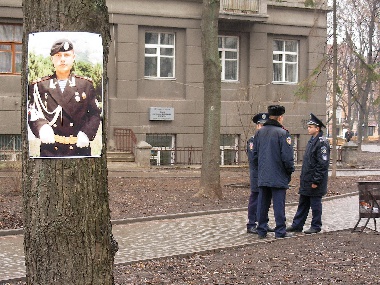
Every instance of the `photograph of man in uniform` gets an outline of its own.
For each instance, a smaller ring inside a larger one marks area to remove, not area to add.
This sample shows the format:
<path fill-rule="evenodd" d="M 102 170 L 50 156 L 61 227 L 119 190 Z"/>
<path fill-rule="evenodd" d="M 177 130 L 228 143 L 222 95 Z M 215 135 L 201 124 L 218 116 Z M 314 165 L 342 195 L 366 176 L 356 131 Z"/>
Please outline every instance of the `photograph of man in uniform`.
<path fill-rule="evenodd" d="M 101 138 L 101 132 L 99 126 L 101 126 L 101 105 L 97 99 L 94 86 L 92 80 L 85 76 L 80 76 L 74 73 L 73 68 L 76 57 L 74 44 L 69 38 L 60 38 L 52 43 L 50 50 L 50 59 L 54 67 L 54 73 L 50 75 L 40 78 L 30 83 L 28 93 L 29 100 L 28 107 L 28 125 L 35 138 L 39 139 L 40 143 L 40 150 L 39 157 L 88 157 L 92 156 L 90 142 L 94 140 L 97 134 Z M 38 157 L 38 154 L 31 154 L 31 156 Z"/>

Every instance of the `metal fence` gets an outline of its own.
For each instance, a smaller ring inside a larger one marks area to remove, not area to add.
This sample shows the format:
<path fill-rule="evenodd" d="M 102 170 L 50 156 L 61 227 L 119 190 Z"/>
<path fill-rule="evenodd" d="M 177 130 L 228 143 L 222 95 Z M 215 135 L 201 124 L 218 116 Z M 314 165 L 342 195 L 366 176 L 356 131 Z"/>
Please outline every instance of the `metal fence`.
<path fill-rule="evenodd" d="M 165 165 L 200 165 L 202 162 L 202 147 L 185 147 L 181 148 L 159 147 L 153 147 L 151 153 L 151 165 L 158 165 L 156 166 Z"/>
<path fill-rule="evenodd" d="M 135 147 L 137 143 L 137 141 L 136 137 L 134 133 L 131 129 L 121 128 L 115 128 L 114 131 L 114 135 L 115 145 L 116 151 L 125 152 L 130 152 L 134 154 L 135 152 Z"/>
<path fill-rule="evenodd" d="M 306 149 L 305 148 L 301 148 L 303 149 L 294 150 L 295 156 L 295 163 L 301 164 L 303 159 L 304 154 Z M 340 162 L 342 161 L 342 150 L 341 146 L 337 146 L 337 161 Z M 330 161 L 331 159 L 331 151 L 333 150 L 330 150 Z"/>
<path fill-rule="evenodd" d="M 21 135 L 13 135 L 9 134 L 11 135 L 0 135 L 0 160 L 3 161 L 12 161 L 21 160 L 21 152 L 22 144 Z"/>

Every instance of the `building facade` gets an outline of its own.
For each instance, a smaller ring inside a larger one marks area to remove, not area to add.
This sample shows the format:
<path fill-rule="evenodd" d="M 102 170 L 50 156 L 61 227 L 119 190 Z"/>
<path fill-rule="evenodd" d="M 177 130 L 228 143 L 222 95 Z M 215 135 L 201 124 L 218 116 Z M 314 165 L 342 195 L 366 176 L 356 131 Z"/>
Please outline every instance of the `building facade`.
<path fill-rule="evenodd" d="M 118 150 L 117 131 L 121 129 L 129 129 L 135 134 L 137 141 L 146 141 L 157 149 L 164 146 L 166 150 L 187 149 L 184 160 L 190 163 L 190 149 L 196 150 L 202 148 L 204 95 L 200 26 L 202 9 L 202 0 L 107 0 L 112 40 L 108 62 L 108 79 L 106 83 L 108 151 Z M 245 143 L 254 130 L 251 118 L 255 114 L 266 110 L 268 105 L 280 104 L 286 107 L 284 124 L 293 136 L 296 150 L 304 148 L 308 137 L 305 125 L 310 112 L 325 120 L 326 114 L 326 74 L 321 70 L 307 99 L 295 95 L 301 84 L 320 64 L 325 56 L 327 32 L 327 6 L 319 7 L 317 2 L 315 7 L 306 7 L 302 0 L 275 1 L 263 0 L 222 0 L 219 21 L 219 51 L 222 69 L 221 164 L 232 164 L 246 162 Z M 0 135 L 3 139 L 3 147 L 10 138 L 19 135 L 21 131 L 21 95 L 20 81 L 22 22 L 21 0 L 0 0 Z M 154 153 L 156 162 L 181 163 L 173 151 L 165 157 L 158 152 Z M 195 159 L 193 163 L 199 163 L 199 159 Z"/>

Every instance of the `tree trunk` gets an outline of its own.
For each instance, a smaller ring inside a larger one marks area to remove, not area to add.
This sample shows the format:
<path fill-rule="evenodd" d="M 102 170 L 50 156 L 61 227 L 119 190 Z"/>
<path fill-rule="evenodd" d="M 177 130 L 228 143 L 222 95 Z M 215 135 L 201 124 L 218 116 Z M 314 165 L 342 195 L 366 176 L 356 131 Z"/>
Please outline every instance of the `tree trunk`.
<path fill-rule="evenodd" d="M 113 268 L 114 256 L 117 250 L 117 243 L 113 240 L 108 197 L 107 162 L 105 154 L 106 148 L 106 133 L 103 127 L 102 154 L 101 158 L 65 158 L 33 159 L 29 158 L 28 150 L 27 129 L 26 93 L 28 81 L 27 74 L 27 56 L 28 34 L 32 32 L 75 31 L 97 33 L 101 35 L 103 40 L 104 68 L 103 78 L 106 79 L 106 61 L 108 54 L 107 46 L 110 40 L 107 8 L 104 0 L 69 0 L 63 1 L 41 0 L 23 0 L 24 27 L 23 46 L 23 61 L 22 84 L 23 88 L 22 123 L 23 151 L 23 172 L 24 243 L 27 284 L 37 285 L 58 284 L 76 284 L 80 285 L 89 284 L 113 284 Z"/>
<path fill-rule="evenodd" d="M 201 189 L 198 195 L 202 195 L 213 198 L 217 197 L 222 199 L 222 193 L 220 183 L 220 127 L 221 105 L 221 69 L 218 48 L 218 22 L 220 5 L 220 1 L 210 0 L 203 0 L 203 7 L 201 28 L 202 34 L 202 50 L 204 78 L 204 120 L 203 143 L 202 163 L 201 174 Z"/>
<path fill-rule="evenodd" d="M 337 133 L 336 126 L 337 128 L 336 121 L 336 113 L 337 105 L 336 98 L 338 86 L 337 77 L 337 23 L 337 19 L 336 14 L 337 16 L 336 0 L 334 0 L 333 3 L 333 92 L 332 97 L 333 95 L 332 112 L 332 149 L 331 153 L 332 165 L 332 171 L 331 178 L 334 179 L 336 178 L 337 164 L 337 152 L 336 145 Z"/>

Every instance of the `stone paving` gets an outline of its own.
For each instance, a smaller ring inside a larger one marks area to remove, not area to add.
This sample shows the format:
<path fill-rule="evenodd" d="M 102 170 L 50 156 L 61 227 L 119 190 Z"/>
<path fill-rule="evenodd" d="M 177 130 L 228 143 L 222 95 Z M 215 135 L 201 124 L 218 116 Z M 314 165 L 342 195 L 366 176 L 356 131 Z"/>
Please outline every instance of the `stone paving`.
<path fill-rule="evenodd" d="M 171 219 L 161 219 L 149 221 L 113 225 L 113 233 L 119 244 L 119 250 L 115 257 L 115 264 L 124 264 L 132 262 L 152 259 L 169 256 L 182 255 L 198 252 L 202 252 L 214 249 L 227 248 L 274 239 L 274 233 L 269 233 L 268 238 L 260 241 L 256 235 L 246 234 L 246 211 L 238 211 Z M 358 195 L 357 195 L 323 201 L 323 231 L 327 232 L 353 228 L 358 220 Z M 0 237 L 0 284 L 6 284 L 6 280 L 15 280 L 25 277 L 25 272 L 23 246 L 23 235 L 9 235 Z M 286 205 L 287 222 L 289 226 L 296 209 L 296 205 Z M 274 222 L 272 211 L 270 217 L 272 227 Z M 305 227 L 309 227 L 309 219 Z"/>

